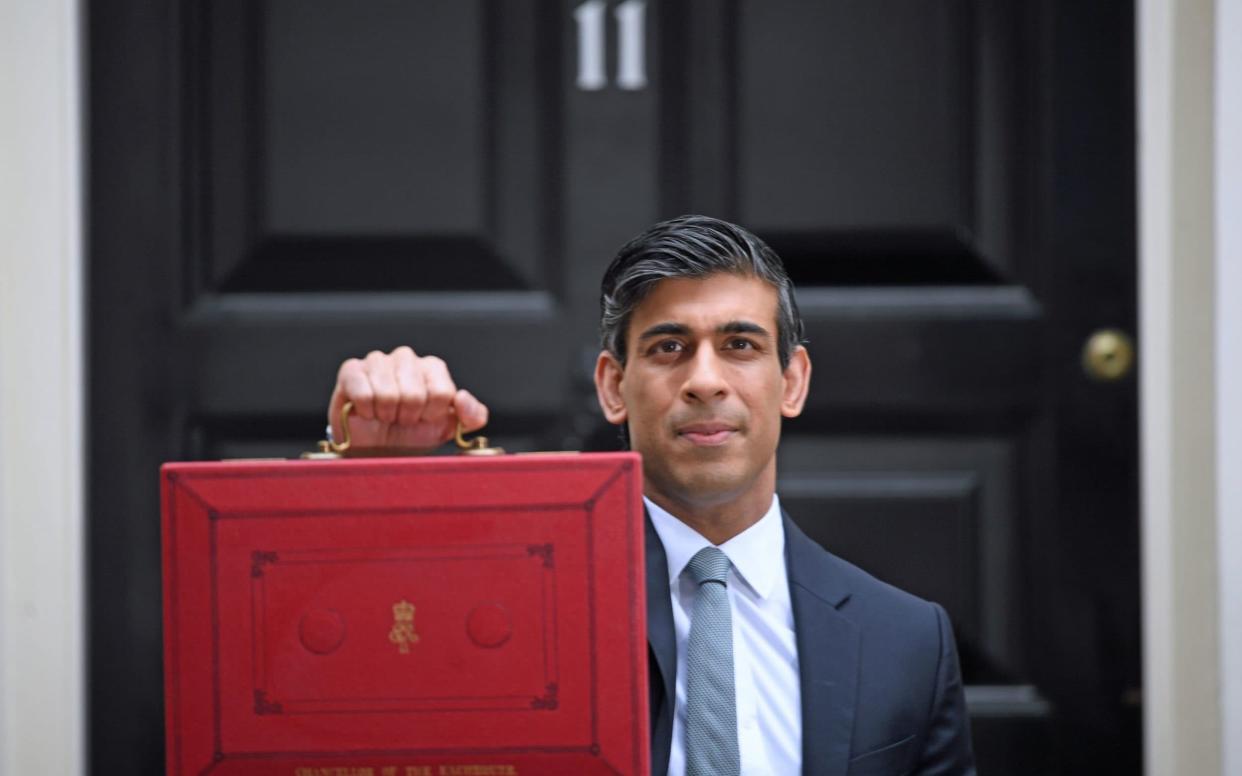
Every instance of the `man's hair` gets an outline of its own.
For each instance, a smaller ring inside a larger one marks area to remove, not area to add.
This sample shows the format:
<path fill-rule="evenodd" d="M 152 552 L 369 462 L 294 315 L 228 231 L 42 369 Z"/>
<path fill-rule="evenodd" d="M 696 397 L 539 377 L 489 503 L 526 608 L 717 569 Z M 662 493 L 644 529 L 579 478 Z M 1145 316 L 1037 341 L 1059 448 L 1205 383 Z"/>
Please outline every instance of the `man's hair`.
<path fill-rule="evenodd" d="M 771 284 L 778 293 L 777 329 L 778 358 L 782 371 L 787 367 L 792 353 L 804 341 L 804 326 L 797 307 L 792 284 L 778 255 L 759 238 L 742 227 L 714 218 L 698 215 L 686 215 L 658 223 L 633 239 L 621 248 L 605 272 L 601 285 L 601 346 L 615 356 L 624 367 L 626 360 L 626 333 L 633 311 L 660 280 L 676 278 L 701 278 L 720 272 L 757 277 Z"/>

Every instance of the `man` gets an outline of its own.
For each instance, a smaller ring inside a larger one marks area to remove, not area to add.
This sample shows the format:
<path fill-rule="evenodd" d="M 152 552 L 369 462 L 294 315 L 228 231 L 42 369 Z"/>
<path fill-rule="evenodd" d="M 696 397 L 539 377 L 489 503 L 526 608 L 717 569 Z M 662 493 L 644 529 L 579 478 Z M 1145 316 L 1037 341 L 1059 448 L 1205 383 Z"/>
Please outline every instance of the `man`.
<path fill-rule="evenodd" d="M 777 255 L 747 230 L 715 219 L 690 215 L 658 224 L 623 247 L 604 275 L 601 299 L 601 351 L 594 371 L 597 395 L 606 420 L 623 428 L 631 447 L 642 454 L 647 522 L 647 586 L 651 669 L 652 772 L 658 776 L 749 774 L 966 774 L 975 772 L 954 639 L 944 609 L 888 586 L 818 547 L 782 512 L 776 492 L 776 454 L 782 420 L 801 414 L 812 370 L 790 281 Z M 343 363 L 328 411 L 334 423 L 347 399 L 355 403 L 354 444 L 431 448 L 451 438 L 459 419 L 468 431 L 487 423 L 487 407 L 455 385 L 443 361 L 403 348 Z"/>

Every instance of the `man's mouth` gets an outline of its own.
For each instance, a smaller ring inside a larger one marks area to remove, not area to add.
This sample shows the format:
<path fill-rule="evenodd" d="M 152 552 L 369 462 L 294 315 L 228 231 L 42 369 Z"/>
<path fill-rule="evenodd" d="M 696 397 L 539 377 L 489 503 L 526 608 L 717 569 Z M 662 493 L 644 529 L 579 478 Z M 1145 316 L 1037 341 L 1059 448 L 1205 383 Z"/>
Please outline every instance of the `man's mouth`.
<path fill-rule="evenodd" d="M 689 424 L 677 429 L 678 435 L 695 445 L 702 446 L 714 446 L 723 444 L 729 440 L 737 431 L 736 427 L 727 424 L 710 422 Z"/>

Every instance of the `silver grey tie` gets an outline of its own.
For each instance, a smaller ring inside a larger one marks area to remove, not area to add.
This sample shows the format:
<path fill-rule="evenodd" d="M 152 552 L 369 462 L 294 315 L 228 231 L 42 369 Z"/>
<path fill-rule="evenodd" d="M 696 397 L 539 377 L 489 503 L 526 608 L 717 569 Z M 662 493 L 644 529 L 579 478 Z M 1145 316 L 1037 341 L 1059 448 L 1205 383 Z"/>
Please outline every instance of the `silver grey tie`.
<path fill-rule="evenodd" d="M 737 733 L 731 615 L 726 583 L 730 562 L 726 555 L 717 547 L 705 547 L 688 562 L 687 570 L 699 587 L 694 605 L 686 658 L 687 694 L 685 737 L 686 776 L 737 776 L 740 772 L 740 757 Z"/>

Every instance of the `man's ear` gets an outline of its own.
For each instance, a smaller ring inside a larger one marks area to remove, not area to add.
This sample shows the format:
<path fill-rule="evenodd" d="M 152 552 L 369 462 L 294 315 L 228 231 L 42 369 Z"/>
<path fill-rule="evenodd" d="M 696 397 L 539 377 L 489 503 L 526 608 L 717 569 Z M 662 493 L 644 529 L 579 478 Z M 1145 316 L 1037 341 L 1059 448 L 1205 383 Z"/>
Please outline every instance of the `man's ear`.
<path fill-rule="evenodd" d="M 781 407 L 781 414 L 787 418 L 794 418 L 801 414 L 808 393 L 811 374 L 811 363 L 808 352 L 804 346 L 798 345 L 791 355 L 789 363 L 783 372 L 783 393 Z"/>
<path fill-rule="evenodd" d="M 598 399 L 602 412 L 608 422 L 617 425 L 625 423 L 628 416 L 620 385 L 624 375 L 622 366 L 614 355 L 604 349 L 598 356 L 594 376 Z"/>

